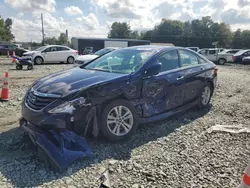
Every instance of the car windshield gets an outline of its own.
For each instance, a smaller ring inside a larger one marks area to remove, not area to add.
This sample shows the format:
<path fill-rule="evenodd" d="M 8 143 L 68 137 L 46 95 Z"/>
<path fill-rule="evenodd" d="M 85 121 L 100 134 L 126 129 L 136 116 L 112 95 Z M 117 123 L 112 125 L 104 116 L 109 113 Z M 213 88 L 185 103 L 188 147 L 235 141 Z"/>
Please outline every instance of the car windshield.
<path fill-rule="evenodd" d="M 102 56 L 103 55 L 113 50 L 111 49 L 102 49 L 94 53 L 94 55 Z"/>
<path fill-rule="evenodd" d="M 45 49 L 47 47 L 45 46 L 41 47 L 40 47 L 35 50 L 36 51 L 41 51 Z"/>
<path fill-rule="evenodd" d="M 155 52 L 152 48 L 147 49 L 145 48 L 141 48 L 137 47 L 139 48 L 128 49 L 116 50 L 103 56 L 84 66 L 82 66 L 82 68 L 92 70 L 96 70 L 108 72 L 126 74 L 130 74 L 136 71 L 146 62 L 148 58 L 152 56 Z"/>

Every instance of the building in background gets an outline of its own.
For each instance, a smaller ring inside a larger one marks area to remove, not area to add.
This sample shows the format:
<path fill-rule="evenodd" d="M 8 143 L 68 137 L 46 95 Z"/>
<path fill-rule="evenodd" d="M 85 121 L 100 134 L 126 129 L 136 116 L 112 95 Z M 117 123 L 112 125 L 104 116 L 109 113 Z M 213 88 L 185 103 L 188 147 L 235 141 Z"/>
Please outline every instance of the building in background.
<path fill-rule="evenodd" d="M 78 50 L 78 53 L 81 54 L 87 54 L 92 53 L 104 48 L 109 47 L 120 47 L 120 48 L 132 46 L 143 45 L 150 45 L 150 41 L 146 40 L 142 40 L 126 39 L 121 39 L 103 38 L 82 38 L 72 37 L 71 40 L 71 44 L 73 49 Z"/>
<path fill-rule="evenodd" d="M 151 43 L 151 45 L 165 46 L 176 46 L 174 44 L 170 43 Z"/>

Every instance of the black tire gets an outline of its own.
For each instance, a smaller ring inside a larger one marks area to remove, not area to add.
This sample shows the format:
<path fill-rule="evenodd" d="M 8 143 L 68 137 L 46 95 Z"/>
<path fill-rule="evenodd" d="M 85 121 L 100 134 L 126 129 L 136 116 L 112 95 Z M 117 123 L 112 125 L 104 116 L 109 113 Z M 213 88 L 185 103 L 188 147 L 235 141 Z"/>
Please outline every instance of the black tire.
<path fill-rule="evenodd" d="M 23 68 L 23 66 L 19 64 L 17 65 L 16 66 L 17 71 L 18 70 L 22 70 Z"/>
<path fill-rule="evenodd" d="M 220 65 L 224 65 L 227 61 L 226 59 L 222 58 L 221 57 L 218 61 L 219 66 Z"/>
<path fill-rule="evenodd" d="M 73 64 L 75 61 L 74 57 L 70 56 L 67 58 L 67 63 L 69 64 Z"/>
<path fill-rule="evenodd" d="M 32 70 L 33 69 L 33 65 L 28 65 L 27 68 L 28 70 Z"/>
<path fill-rule="evenodd" d="M 101 131 L 104 137 L 105 137 L 111 141 L 114 142 L 116 142 L 129 139 L 133 135 L 136 130 L 138 126 L 137 118 L 135 109 L 131 103 L 125 100 L 118 99 L 118 100 L 111 101 L 104 109 L 102 114 L 101 115 Z M 112 133 L 108 127 L 107 123 L 107 119 L 108 115 L 113 108 L 117 106 L 123 106 L 128 109 L 129 109 L 132 114 L 133 119 L 133 123 L 131 128 L 129 132 L 121 136 L 118 136 Z"/>
<path fill-rule="evenodd" d="M 34 59 L 34 63 L 37 65 L 39 65 L 43 64 L 44 61 L 42 57 L 39 56 Z"/>
<path fill-rule="evenodd" d="M 211 99 L 213 92 L 213 88 L 211 83 L 206 83 L 202 90 L 200 94 L 199 101 L 197 106 L 199 107 L 197 108 L 207 108 L 210 104 Z M 209 97 L 206 101 L 206 102 L 202 99 L 204 99 L 203 94 L 204 93 L 206 89 L 208 89 L 209 87 L 210 92 Z"/>

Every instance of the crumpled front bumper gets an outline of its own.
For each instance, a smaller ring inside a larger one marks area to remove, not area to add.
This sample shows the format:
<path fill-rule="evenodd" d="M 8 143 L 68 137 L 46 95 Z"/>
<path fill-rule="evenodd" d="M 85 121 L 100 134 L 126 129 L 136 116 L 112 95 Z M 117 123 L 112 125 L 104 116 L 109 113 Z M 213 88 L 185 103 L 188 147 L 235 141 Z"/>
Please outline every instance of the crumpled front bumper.
<path fill-rule="evenodd" d="M 22 118 L 20 121 L 20 125 L 29 135 L 32 141 L 38 148 L 42 149 L 47 156 L 51 161 L 53 163 L 61 170 L 66 168 L 74 161 L 80 158 L 93 155 L 92 154 L 91 150 L 84 137 L 79 136 L 72 132 L 65 129 L 44 129 L 34 125 Z"/>

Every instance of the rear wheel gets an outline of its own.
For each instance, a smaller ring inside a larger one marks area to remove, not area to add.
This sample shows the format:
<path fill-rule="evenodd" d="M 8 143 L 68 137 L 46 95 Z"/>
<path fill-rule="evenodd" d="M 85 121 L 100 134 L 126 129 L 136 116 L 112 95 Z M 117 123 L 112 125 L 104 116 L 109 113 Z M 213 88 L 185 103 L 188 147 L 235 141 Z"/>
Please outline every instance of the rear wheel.
<path fill-rule="evenodd" d="M 125 100 L 115 100 L 106 106 L 102 115 L 102 120 L 101 129 L 104 136 L 108 139 L 114 142 L 127 139 L 131 137 L 135 131 L 138 125 L 136 120 L 134 107 L 127 101 Z"/>
<path fill-rule="evenodd" d="M 227 62 L 226 59 L 222 58 L 218 60 L 218 64 L 221 65 L 223 65 Z"/>
<path fill-rule="evenodd" d="M 33 65 L 28 65 L 27 68 L 28 70 L 32 70 L 33 69 Z"/>
<path fill-rule="evenodd" d="M 67 63 L 69 64 L 73 64 L 74 62 L 74 57 L 71 56 L 67 58 Z"/>
<path fill-rule="evenodd" d="M 211 99 L 213 90 L 211 84 L 207 83 L 204 87 L 200 95 L 200 97 L 198 105 L 199 108 L 204 108 L 208 107 Z"/>
<path fill-rule="evenodd" d="M 43 63 L 43 59 L 40 57 L 36 57 L 34 61 L 36 65 L 41 65 Z"/>

